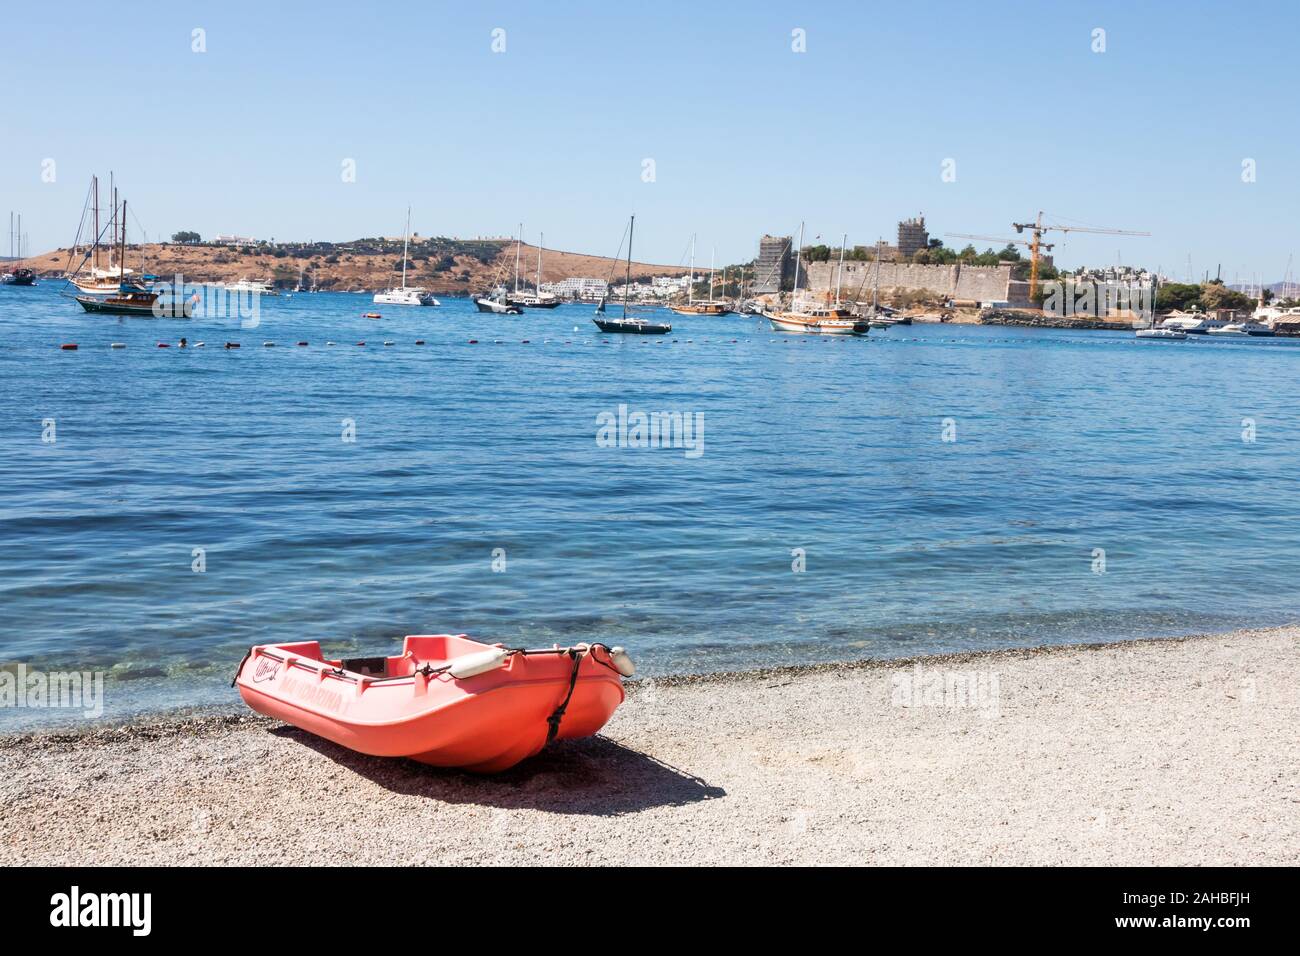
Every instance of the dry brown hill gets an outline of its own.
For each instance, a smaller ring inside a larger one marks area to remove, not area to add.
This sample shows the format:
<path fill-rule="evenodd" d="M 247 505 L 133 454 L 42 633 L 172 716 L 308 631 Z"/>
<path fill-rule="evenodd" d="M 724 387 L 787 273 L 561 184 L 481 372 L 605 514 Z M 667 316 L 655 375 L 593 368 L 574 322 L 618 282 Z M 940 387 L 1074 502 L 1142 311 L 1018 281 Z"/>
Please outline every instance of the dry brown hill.
<path fill-rule="evenodd" d="M 244 249 L 213 245 L 151 244 L 127 247 L 127 266 L 169 278 L 178 273 L 190 282 L 232 282 L 244 278 L 271 281 L 282 287 L 293 287 L 302 275 L 304 285 L 334 290 L 378 290 L 400 283 L 401 240 L 361 240 L 351 243 L 266 247 Z M 412 244 L 406 283 L 446 294 L 478 292 L 499 281 L 513 282 L 515 247 L 512 243 L 435 239 Z M 546 249 L 543 253 L 542 282 L 551 282 L 574 276 L 619 280 L 625 273 L 625 262 L 604 257 Z M 46 277 L 62 276 L 70 259 L 68 248 L 29 257 L 24 264 Z M 686 268 L 633 262 L 633 277 L 684 275 Z M 536 274 L 537 248 L 526 244 L 520 250 L 521 281 L 532 282 Z"/>

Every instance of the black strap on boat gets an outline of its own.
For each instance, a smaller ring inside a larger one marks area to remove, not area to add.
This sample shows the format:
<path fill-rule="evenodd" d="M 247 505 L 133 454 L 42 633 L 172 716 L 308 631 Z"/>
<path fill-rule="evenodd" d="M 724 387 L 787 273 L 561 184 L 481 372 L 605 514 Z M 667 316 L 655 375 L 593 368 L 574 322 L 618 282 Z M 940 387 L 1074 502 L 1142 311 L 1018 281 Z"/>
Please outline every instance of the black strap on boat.
<path fill-rule="evenodd" d="M 561 721 L 574 692 L 582 656 L 582 651 L 574 648 L 566 650 L 573 659 L 573 668 L 571 673 L 568 691 L 564 700 L 550 716 L 547 720 L 549 726 L 546 744 L 552 743 L 559 731 Z"/>
<path fill-rule="evenodd" d="M 253 651 L 253 646 L 250 646 L 246 652 L 231 680 L 230 687 L 234 687 L 237 681 L 238 677 Z"/>

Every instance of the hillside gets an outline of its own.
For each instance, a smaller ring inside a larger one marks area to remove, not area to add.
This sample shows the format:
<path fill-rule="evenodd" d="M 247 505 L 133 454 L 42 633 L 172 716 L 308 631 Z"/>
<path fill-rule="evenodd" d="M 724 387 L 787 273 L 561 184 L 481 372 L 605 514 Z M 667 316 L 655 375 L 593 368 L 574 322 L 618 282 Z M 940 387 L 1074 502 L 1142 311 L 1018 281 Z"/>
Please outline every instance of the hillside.
<path fill-rule="evenodd" d="M 378 290 L 400 283 L 402 246 L 401 240 L 370 239 L 338 244 L 284 245 L 243 249 L 212 245 L 149 244 L 127 246 L 127 267 L 165 277 L 182 274 L 188 282 L 232 282 L 244 278 L 272 281 L 280 287 L 294 287 L 302 276 L 303 285 L 332 290 Z M 513 281 L 515 244 L 498 241 L 469 241 L 439 238 L 412 241 L 406 283 L 448 294 L 478 292 L 500 281 Z M 552 282 L 575 276 L 618 280 L 625 274 L 626 262 L 605 257 L 546 249 L 543 253 L 542 282 Z M 62 277 L 69 260 L 69 250 L 64 248 L 27 258 L 25 264 L 44 277 Z M 633 277 L 686 274 L 686 267 L 633 262 Z M 520 252 L 521 283 L 536 278 L 537 248 L 524 243 Z"/>

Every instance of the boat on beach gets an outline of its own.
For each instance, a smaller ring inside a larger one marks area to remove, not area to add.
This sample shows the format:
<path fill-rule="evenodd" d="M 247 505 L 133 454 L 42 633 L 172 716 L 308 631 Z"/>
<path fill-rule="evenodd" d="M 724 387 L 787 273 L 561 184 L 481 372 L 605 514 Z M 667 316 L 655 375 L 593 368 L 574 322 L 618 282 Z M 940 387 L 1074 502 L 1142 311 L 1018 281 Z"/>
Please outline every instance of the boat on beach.
<path fill-rule="evenodd" d="M 531 649 L 482 644 L 463 635 L 407 635 L 400 655 L 331 660 L 325 657 L 317 640 L 252 647 L 241 662 L 232 682 L 249 708 L 361 753 L 385 757 L 404 757 L 435 766 L 460 768 L 479 773 L 500 772 L 535 754 L 553 740 L 587 737 L 597 733 L 624 699 L 623 678 L 634 673 L 632 661 L 621 648 L 597 644 Z"/>
<path fill-rule="evenodd" d="M 652 322 L 629 315 L 628 300 L 630 285 L 631 252 L 635 215 L 629 219 L 628 234 L 628 245 L 626 275 L 621 317 L 611 318 L 606 315 L 606 300 L 603 296 L 598 306 L 593 321 L 602 332 L 614 334 L 665 334 L 671 332 L 672 328 L 671 324 Z"/>

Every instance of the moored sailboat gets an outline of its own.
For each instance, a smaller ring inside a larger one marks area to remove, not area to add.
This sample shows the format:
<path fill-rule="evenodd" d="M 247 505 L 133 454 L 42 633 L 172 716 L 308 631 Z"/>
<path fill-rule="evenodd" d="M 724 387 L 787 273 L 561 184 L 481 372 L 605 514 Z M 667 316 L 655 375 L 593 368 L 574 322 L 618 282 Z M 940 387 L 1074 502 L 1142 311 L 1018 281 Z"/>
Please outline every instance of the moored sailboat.
<path fill-rule="evenodd" d="M 630 288 L 630 270 L 635 216 L 631 216 L 629 221 L 627 262 L 622 315 L 619 319 L 605 317 L 605 299 L 602 298 L 593 321 L 602 332 L 609 333 L 636 334 L 665 334 L 672 331 L 671 324 L 653 322 L 628 316 L 628 299 Z"/>
<path fill-rule="evenodd" d="M 804 226 L 801 222 L 799 237 L 799 247 L 796 252 L 794 288 L 792 292 L 790 311 L 767 313 L 773 331 L 816 334 L 867 335 L 870 328 L 869 320 L 856 315 L 841 305 L 840 292 L 840 279 L 843 267 L 844 247 L 842 243 L 834 304 L 817 305 L 801 308 L 797 307 L 798 299 L 800 263 Z"/>
<path fill-rule="evenodd" d="M 404 236 L 401 286 L 377 293 L 372 297 L 375 304 L 390 304 L 416 306 L 439 306 L 440 302 L 428 291 L 420 287 L 407 287 L 406 280 L 410 231 L 410 207 L 408 206 L 406 229 Z"/>
<path fill-rule="evenodd" d="M 173 294 L 166 297 L 127 280 L 125 262 L 126 244 L 125 225 L 120 234 L 118 286 L 116 292 L 104 293 L 101 289 L 92 294 L 86 293 L 75 296 L 76 301 L 89 313 L 161 318 L 191 318 L 196 298 L 178 299 Z M 125 224 L 127 205 L 124 199 L 121 205 L 121 221 Z M 117 212 L 116 207 L 113 214 L 116 220 Z"/>
<path fill-rule="evenodd" d="M 691 246 L 690 265 L 687 303 L 670 304 L 668 308 L 675 313 L 685 315 L 703 315 L 722 316 L 730 313 L 732 309 L 728 303 L 714 299 L 714 259 L 711 253 L 711 259 L 709 285 L 709 299 L 697 303 L 693 298 L 694 276 L 693 269 L 696 238 L 693 234 Z"/>

